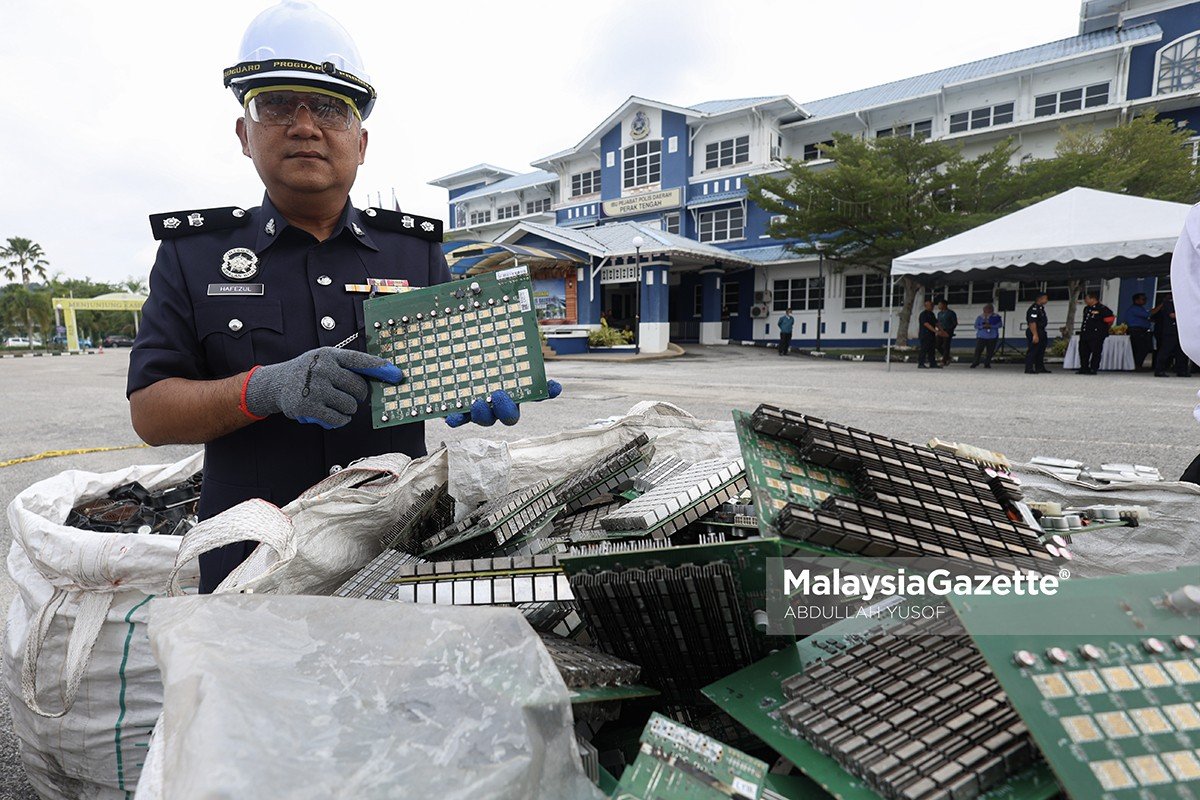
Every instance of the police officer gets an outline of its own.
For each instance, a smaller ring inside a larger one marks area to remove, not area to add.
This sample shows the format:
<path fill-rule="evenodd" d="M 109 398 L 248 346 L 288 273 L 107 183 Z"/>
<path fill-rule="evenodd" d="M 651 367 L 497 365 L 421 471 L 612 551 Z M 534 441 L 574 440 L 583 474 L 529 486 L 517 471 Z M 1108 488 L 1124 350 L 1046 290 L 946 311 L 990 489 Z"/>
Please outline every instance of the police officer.
<path fill-rule="evenodd" d="M 244 108 L 235 128 L 244 154 L 251 159 L 267 191 L 260 207 L 203 209 L 151 216 L 152 230 L 161 242 L 150 278 L 151 292 L 130 361 L 127 390 L 134 428 L 148 444 L 205 443 L 205 474 L 198 515 L 205 519 L 249 498 L 262 498 L 282 507 L 334 468 L 369 455 L 398 451 L 414 458 L 426 455 L 423 426 L 417 423 L 373 431 L 370 416 L 368 380 L 399 383 L 403 373 L 393 364 L 364 352 L 362 287 L 431 286 L 451 279 L 441 248 L 441 221 L 379 209 L 356 210 L 347 198 L 367 149 L 368 134 L 361 126 L 377 99 L 352 39 L 338 23 L 310 3 L 289 0 L 264 11 L 250 25 L 242 41 L 240 63 L 225 71 L 225 81 Z M 211 592 L 253 549 L 253 543 L 237 543 L 201 556 L 201 592 Z M 499 392 L 450 422 L 515 423 L 520 413 L 509 396 Z"/>
<path fill-rule="evenodd" d="M 1099 301 L 1098 295 L 1094 292 L 1088 292 L 1085 297 L 1085 306 L 1083 310 L 1079 347 L 1080 367 L 1076 374 L 1087 375 L 1097 375 L 1100 365 L 1104 342 L 1115 319 L 1115 313 Z"/>
<path fill-rule="evenodd" d="M 1025 373 L 1030 374 L 1047 373 L 1051 371 L 1045 367 L 1044 358 L 1048 337 L 1048 321 L 1044 306 L 1048 300 L 1048 295 L 1042 291 L 1027 310 L 1026 315 L 1026 323 L 1027 351 L 1025 359 Z"/>

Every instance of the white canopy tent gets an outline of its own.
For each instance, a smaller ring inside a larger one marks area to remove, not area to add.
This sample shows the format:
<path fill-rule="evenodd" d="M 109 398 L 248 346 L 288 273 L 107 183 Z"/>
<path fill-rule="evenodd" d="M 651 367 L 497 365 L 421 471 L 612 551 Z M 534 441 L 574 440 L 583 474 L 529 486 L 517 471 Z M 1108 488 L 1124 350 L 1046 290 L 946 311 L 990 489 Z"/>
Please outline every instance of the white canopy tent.
<path fill-rule="evenodd" d="M 892 301 L 896 279 L 910 276 L 953 282 L 1005 278 L 1013 280 L 1066 280 L 1168 274 L 1170 257 L 1191 207 L 1185 204 L 1142 198 L 1077 187 L 1026 208 L 898 258 L 892 261 L 892 279 L 889 283 L 889 308 L 894 308 Z M 895 334 L 889 334 L 888 362 Z"/>

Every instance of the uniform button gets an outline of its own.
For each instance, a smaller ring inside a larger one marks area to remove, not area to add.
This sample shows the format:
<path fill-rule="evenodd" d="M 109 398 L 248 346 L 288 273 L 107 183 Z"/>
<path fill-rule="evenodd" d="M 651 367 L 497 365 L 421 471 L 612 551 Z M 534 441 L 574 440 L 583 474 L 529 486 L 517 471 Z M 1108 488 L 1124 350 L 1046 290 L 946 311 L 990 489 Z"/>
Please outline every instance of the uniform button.
<path fill-rule="evenodd" d="M 321 319 L 320 323 L 324 329 L 328 330 L 332 330 L 336 324 L 334 319 L 330 316 L 326 316 Z M 240 328 L 240 322 L 239 325 Z"/>
<path fill-rule="evenodd" d="M 325 275 L 320 275 L 316 280 L 317 283 L 322 286 L 327 286 L 331 284 L 332 280 L 329 276 Z"/>
<path fill-rule="evenodd" d="M 228 326 L 232 331 L 237 332 L 241 330 L 243 326 L 243 324 L 239 319 L 235 318 L 228 321 Z"/>
<path fill-rule="evenodd" d="M 245 211 L 239 208 L 235 208 L 232 212 L 233 216 L 237 218 L 241 218 L 245 216 Z"/>

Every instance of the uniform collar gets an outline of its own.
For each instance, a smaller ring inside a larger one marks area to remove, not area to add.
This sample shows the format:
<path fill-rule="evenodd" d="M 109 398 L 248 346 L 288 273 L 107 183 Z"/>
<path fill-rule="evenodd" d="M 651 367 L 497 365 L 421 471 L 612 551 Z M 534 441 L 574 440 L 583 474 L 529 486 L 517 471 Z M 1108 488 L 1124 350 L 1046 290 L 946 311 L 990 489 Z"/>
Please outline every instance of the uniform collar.
<path fill-rule="evenodd" d="M 262 253 L 281 237 L 283 230 L 290 225 L 273 204 L 265 192 L 257 220 L 257 229 L 255 245 L 255 253 Z M 363 214 L 347 200 L 345 207 L 330 239 L 344 236 L 354 240 L 371 250 L 378 252 L 379 248 L 372 239 L 370 229 L 366 224 Z"/>

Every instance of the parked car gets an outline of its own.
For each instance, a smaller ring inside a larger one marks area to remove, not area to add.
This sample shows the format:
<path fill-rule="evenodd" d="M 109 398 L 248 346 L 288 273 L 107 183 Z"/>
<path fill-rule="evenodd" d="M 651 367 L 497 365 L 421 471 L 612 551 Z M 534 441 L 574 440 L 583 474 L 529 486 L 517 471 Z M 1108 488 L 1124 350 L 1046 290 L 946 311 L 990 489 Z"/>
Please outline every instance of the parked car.
<path fill-rule="evenodd" d="M 23 347 L 27 348 L 30 347 L 30 340 L 25 337 L 16 336 L 6 338 L 3 342 L 3 347 Z"/>
<path fill-rule="evenodd" d="M 102 341 L 102 346 L 107 348 L 128 347 L 132 347 L 135 341 L 130 337 L 122 335 L 111 335 L 106 337 Z"/>

